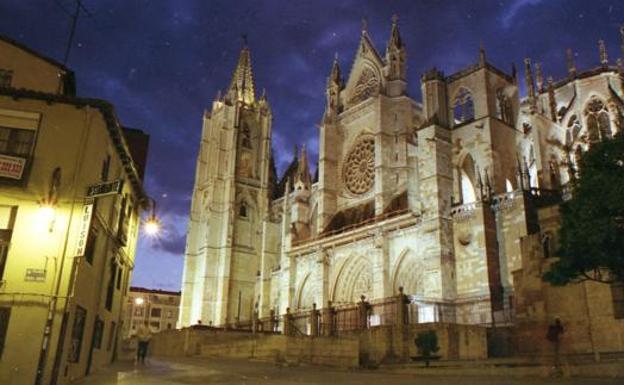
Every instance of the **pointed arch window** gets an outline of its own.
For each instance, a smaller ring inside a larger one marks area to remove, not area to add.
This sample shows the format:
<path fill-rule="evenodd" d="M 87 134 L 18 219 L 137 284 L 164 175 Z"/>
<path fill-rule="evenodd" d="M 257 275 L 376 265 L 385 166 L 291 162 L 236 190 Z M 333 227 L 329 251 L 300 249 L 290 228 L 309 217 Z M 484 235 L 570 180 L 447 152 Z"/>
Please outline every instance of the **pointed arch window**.
<path fill-rule="evenodd" d="M 529 181 L 530 187 L 535 188 L 539 188 L 539 184 L 537 164 L 534 145 L 530 144 L 528 152 L 528 156 L 525 159 L 525 161 L 528 166 L 529 177 Z"/>
<path fill-rule="evenodd" d="M 566 144 L 571 145 L 578 137 L 581 131 L 582 127 L 577 115 L 575 114 L 569 118 L 567 126 L 568 127 L 566 137 Z"/>
<path fill-rule="evenodd" d="M 475 116 L 474 107 L 474 103 L 472 95 L 470 91 L 462 86 L 457 93 L 454 99 L 453 106 L 453 112 L 455 126 L 467 122 L 474 120 Z"/>
<path fill-rule="evenodd" d="M 514 188 L 512 182 L 511 183 L 510 179 L 506 179 L 505 184 L 506 188 L 506 192 L 513 192 L 514 190 Z"/>
<path fill-rule="evenodd" d="M 244 218 L 248 218 L 249 216 L 249 212 L 247 203 L 244 201 L 242 201 L 239 206 L 239 210 L 238 211 L 239 217 Z"/>
<path fill-rule="evenodd" d="M 607 107 L 600 99 L 595 96 L 593 96 L 588 103 L 585 109 L 585 113 L 587 125 L 588 134 L 590 142 L 595 142 L 612 137 L 612 131 Z"/>
<path fill-rule="evenodd" d="M 245 148 L 251 149 L 251 138 L 250 131 L 249 127 L 247 123 L 243 123 L 242 129 L 241 132 L 241 146 Z"/>
<path fill-rule="evenodd" d="M 512 112 L 512 106 L 510 98 L 505 94 L 503 88 L 499 88 L 496 92 L 497 102 L 497 117 L 508 125 L 512 125 L 513 121 Z"/>
<path fill-rule="evenodd" d="M 474 202 L 477 200 L 475 189 L 475 166 L 474 161 L 471 155 L 467 155 L 462 163 L 460 170 L 460 183 L 462 203 L 464 204 Z"/>

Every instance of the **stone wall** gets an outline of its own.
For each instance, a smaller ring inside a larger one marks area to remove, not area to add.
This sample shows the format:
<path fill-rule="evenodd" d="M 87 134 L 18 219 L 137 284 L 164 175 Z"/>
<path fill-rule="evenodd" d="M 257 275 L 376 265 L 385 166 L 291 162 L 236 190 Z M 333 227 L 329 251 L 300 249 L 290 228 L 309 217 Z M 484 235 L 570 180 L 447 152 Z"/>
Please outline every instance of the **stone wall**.
<path fill-rule="evenodd" d="M 542 281 L 541 276 L 557 258 L 545 258 L 539 233 L 522 238 L 523 268 L 514 272 L 514 283 L 517 291 L 516 310 L 516 326 L 515 345 L 519 354 L 552 354 L 552 346 L 545 338 L 548 327 L 556 317 L 560 318 L 565 330 L 561 340 L 561 350 L 562 354 L 604 353 L 624 351 L 624 319 L 615 319 L 613 301 L 610 286 L 602 283 L 590 282 L 575 283 L 560 287 L 556 287 Z"/>
<path fill-rule="evenodd" d="M 405 328 L 393 326 L 380 326 L 358 331 L 339 337 L 305 337 L 231 331 L 216 329 L 203 330 L 191 329 L 164 331 L 155 335 L 150 345 L 150 356 L 199 356 L 206 357 L 249 358 L 279 362 L 316 364 L 348 368 L 360 365 L 375 365 L 385 362 L 405 361 L 418 355 L 414 340 L 419 332 L 430 330 L 436 331 L 440 349 L 438 353 L 442 360 L 467 359 L 487 359 L 487 350 L 486 329 L 478 326 L 433 323 L 412 325 Z"/>
<path fill-rule="evenodd" d="M 280 362 L 295 363 L 303 363 L 344 367 L 358 367 L 358 352 L 359 340 L 352 338 L 329 338 L 321 337 L 315 338 L 278 335 L 251 335 L 247 338 L 230 341 L 204 343 L 201 348 L 201 356 L 212 357 L 250 358 Z"/>
<path fill-rule="evenodd" d="M 248 339 L 252 335 L 248 332 L 230 331 L 226 331 L 222 329 L 200 329 L 184 328 L 186 329 L 166 330 L 154 335 L 150 343 L 150 354 L 157 356 L 191 356 L 200 354 L 202 345 L 208 343 L 219 344 Z"/>
<path fill-rule="evenodd" d="M 272 334 L 253 334 L 248 332 L 226 331 L 219 329 L 200 330 L 190 329 L 163 331 L 155 335 L 150 344 L 150 356 L 187 356 L 220 357 L 268 360 L 279 362 L 304 363 L 344 367 L 358 367 L 359 340 L 351 337 L 339 338 L 324 338 L 296 337 Z"/>
<path fill-rule="evenodd" d="M 403 361 L 420 355 L 414 341 L 419 332 L 434 330 L 437 336 L 440 349 L 436 354 L 443 360 L 472 359 L 485 359 L 488 355 L 486 332 L 486 328 L 477 326 L 440 323 L 412 324 L 405 329 L 392 326 L 386 326 L 376 327 L 353 333 L 359 340 L 360 363 L 364 364 L 368 363 L 377 364 L 384 362 Z"/>

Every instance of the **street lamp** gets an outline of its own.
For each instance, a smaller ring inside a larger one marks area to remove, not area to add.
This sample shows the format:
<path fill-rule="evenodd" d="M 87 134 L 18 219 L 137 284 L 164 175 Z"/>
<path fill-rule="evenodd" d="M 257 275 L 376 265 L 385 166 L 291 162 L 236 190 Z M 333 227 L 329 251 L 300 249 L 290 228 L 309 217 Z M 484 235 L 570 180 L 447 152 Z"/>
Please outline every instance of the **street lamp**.
<path fill-rule="evenodd" d="M 144 230 L 148 236 L 157 236 L 160 231 L 161 224 L 159 219 L 156 215 L 156 201 L 152 198 L 148 197 L 148 200 L 151 204 L 151 210 L 150 214 L 144 223 Z"/>
<path fill-rule="evenodd" d="M 145 300 L 141 297 L 137 297 L 136 299 L 135 297 L 134 303 L 135 301 L 135 305 L 139 306 L 143 305 L 144 301 Z"/>
<path fill-rule="evenodd" d="M 40 204 L 39 209 L 37 214 L 40 222 L 50 233 L 53 231 L 55 219 L 56 209 L 54 204 L 43 200 Z"/>

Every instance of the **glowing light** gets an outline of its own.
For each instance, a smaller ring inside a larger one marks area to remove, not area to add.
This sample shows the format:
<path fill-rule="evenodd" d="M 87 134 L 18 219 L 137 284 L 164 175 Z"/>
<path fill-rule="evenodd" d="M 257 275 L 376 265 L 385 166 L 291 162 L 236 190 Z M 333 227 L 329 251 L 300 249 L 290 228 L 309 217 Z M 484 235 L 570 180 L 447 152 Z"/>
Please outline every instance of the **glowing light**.
<path fill-rule="evenodd" d="M 141 297 L 137 297 L 136 299 L 135 297 L 134 303 L 139 306 L 144 304 L 144 299 Z"/>
<path fill-rule="evenodd" d="M 48 229 L 49 233 L 53 231 L 54 222 L 55 218 L 55 209 L 53 205 L 47 204 L 42 204 L 39 209 L 38 214 L 39 223 Z"/>
<path fill-rule="evenodd" d="M 153 236 L 157 235 L 160 231 L 160 222 L 156 217 L 152 216 L 144 223 L 144 229 L 147 235 L 152 236 Z"/>

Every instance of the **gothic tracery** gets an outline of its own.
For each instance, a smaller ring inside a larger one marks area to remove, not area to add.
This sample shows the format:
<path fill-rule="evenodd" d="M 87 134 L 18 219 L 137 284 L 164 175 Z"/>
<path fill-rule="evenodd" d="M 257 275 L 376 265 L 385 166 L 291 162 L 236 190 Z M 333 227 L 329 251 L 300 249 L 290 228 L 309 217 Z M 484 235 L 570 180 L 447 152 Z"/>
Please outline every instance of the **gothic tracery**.
<path fill-rule="evenodd" d="M 373 70 L 369 68 L 365 68 L 359 78 L 354 88 L 353 95 L 350 100 L 350 104 L 356 104 L 361 102 L 377 94 L 379 89 L 379 80 Z"/>
<path fill-rule="evenodd" d="M 363 194 L 367 192 L 373 187 L 374 181 L 374 163 L 375 145 L 373 136 L 366 136 L 357 141 L 348 154 L 345 161 L 343 171 L 343 176 L 345 185 L 350 192 L 354 194 Z"/>
<path fill-rule="evenodd" d="M 589 139 L 592 143 L 612 136 L 611 126 L 608 111 L 605 105 L 601 100 L 594 96 L 593 96 L 588 103 L 585 110 Z"/>

